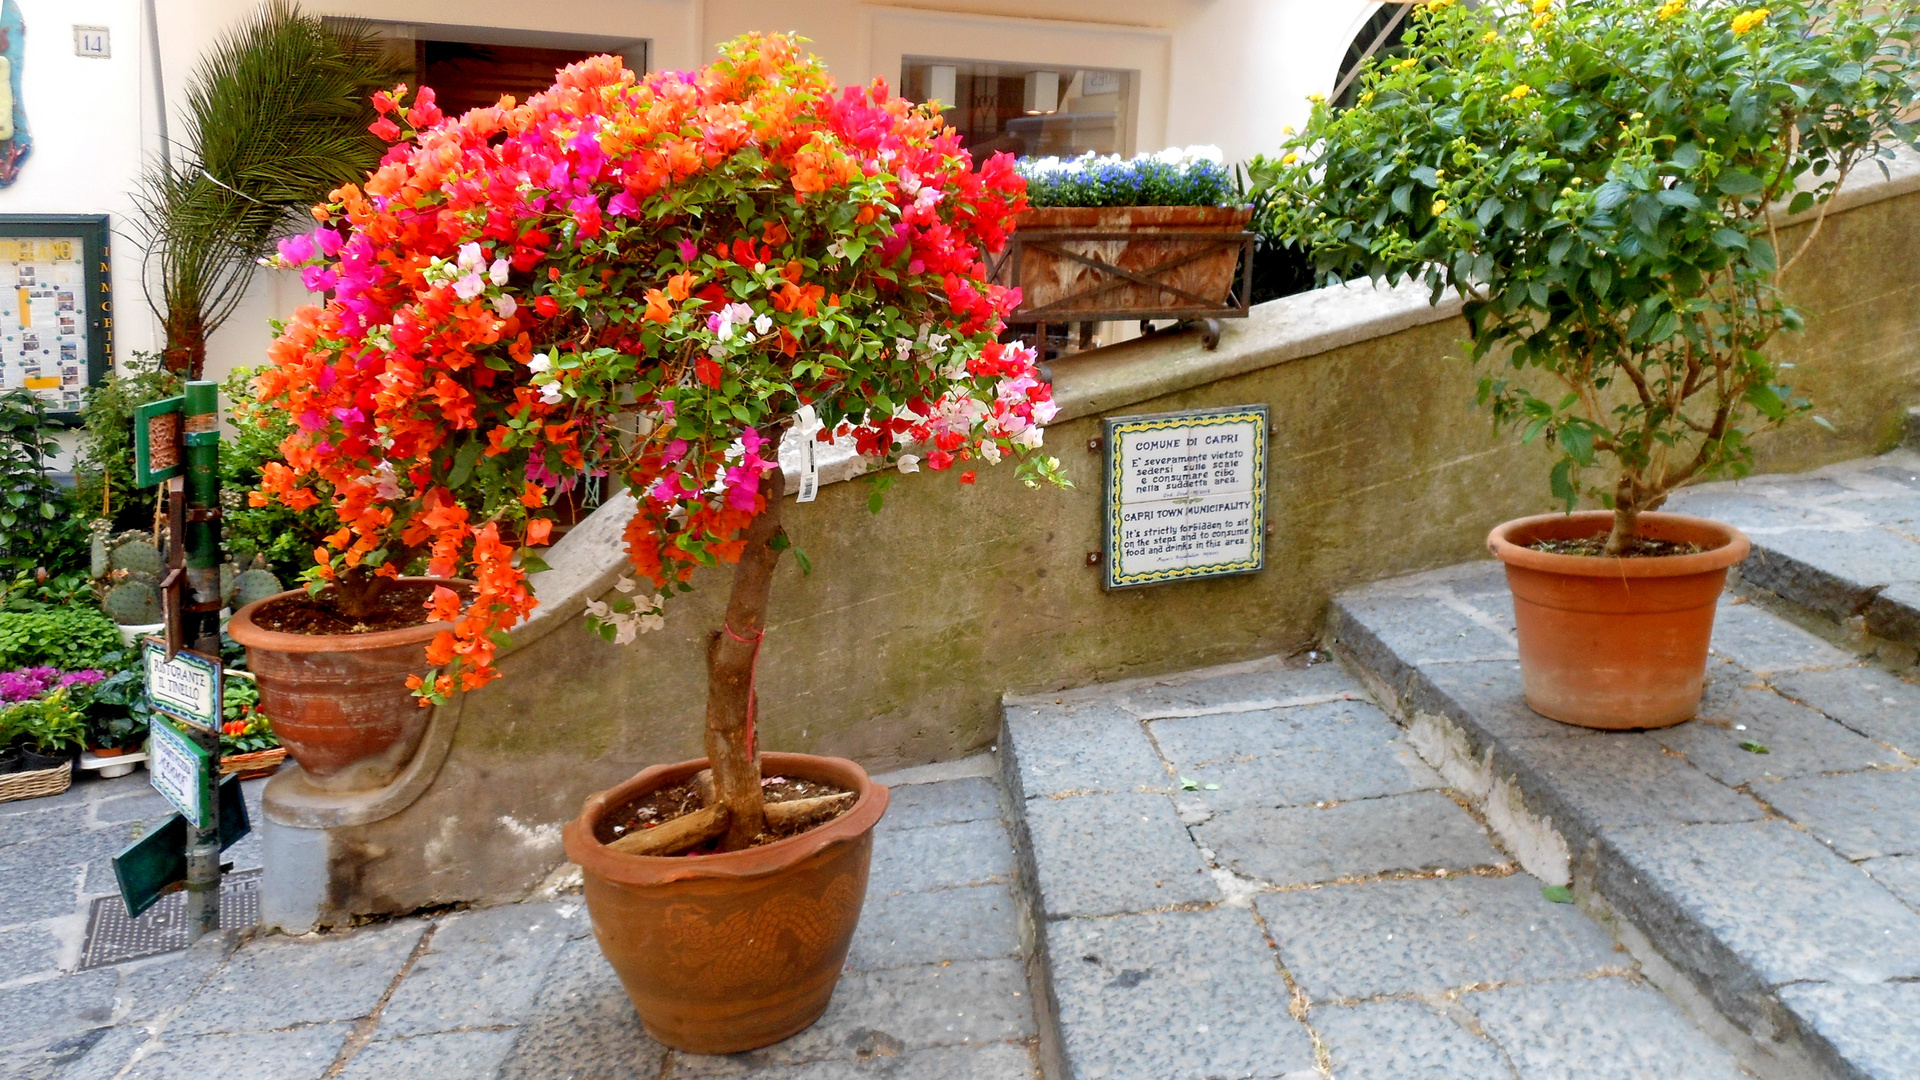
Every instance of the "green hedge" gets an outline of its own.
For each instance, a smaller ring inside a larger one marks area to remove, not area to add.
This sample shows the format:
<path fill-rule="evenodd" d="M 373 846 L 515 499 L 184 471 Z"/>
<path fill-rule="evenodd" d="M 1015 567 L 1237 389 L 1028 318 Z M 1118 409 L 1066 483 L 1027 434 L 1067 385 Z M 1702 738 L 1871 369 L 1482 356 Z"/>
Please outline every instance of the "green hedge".
<path fill-rule="evenodd" d="M 0 612 L 0 670 L 46 665 L 65 670 L 75 670 L 97 667 L 105 654 L 122 648 L 118 632 L 113 622 L 95 609 L 71 607 L 56 610 L 32 612 Z"/>

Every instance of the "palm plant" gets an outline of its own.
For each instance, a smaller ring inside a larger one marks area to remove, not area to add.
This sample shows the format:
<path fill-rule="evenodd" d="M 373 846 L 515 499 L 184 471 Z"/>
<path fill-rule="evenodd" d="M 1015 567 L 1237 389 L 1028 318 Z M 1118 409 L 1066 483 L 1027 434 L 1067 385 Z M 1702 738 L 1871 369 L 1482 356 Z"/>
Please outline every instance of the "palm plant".
<path fill-rule="evenodd" d="M 255 266 L 289 222 L 343 183 L 361 179 L 378 164 L 385 145 L 369 133 L 370 95 L 400 73 L 367 27 L 304 14 L 292 0 L 268 0 L 248 20 L 219 39 L 194 70 L 185 99 L 183 141 L 147 171 L 133 197 L 139 212 L 136 228 L 149 260 L 148 301 L 165 326 L 164 363 L 169 370 L 200 378 L 208 338 L 231 316 L 248 289 Z"/>

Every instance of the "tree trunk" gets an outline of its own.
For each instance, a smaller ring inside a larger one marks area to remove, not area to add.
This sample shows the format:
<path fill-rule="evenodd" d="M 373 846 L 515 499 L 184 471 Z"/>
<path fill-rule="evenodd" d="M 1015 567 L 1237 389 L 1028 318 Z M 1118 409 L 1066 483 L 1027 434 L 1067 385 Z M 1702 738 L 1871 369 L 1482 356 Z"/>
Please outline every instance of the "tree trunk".
<path fill-rule="evenodd" d="M 725 629 L 713 636 L 709 651 L 709 691 L 705 742 L 718 801 L 729 809 L 729 827 L 719 849 L 729 851 L 745 848 L 765 829 L 765 809 L 756 747 L 749 746 L 749 720 L 755 660 L 765 625 L 772 573 L 780 553 L 770 545 L 779 533 L 784 477 L 777 467 L 762 477 L 760 490 L 767 504 L 746 530 L 746 546 L 737 565 L 725 618 Z"/>
<path fill-rule="evenodd" d="M 1631 477 L 1621 476 L 1616 489 L 1613 525 L 1604 549 L 1604 554 L 1608 556 L 1621 556 L 1637 538 L 1638 517 L 1641 510 L 1639 492 Z"/>
<path fill-rule="evenodd" d="M 353 567 L 340 574 L 329 591 L 333 607 L 343 615 L 354 618 L 362 618 L 372 613 L 375 604 L 392 580 L 368 571 L 363 567 Z"/>
<path fill-rule="evenodd" d="M 162 355 L 163 367 L 190 380 L 202 378 L 206 357 L 206 346 L 204 326 L 197 311 L 176 311 L 170 313 L 165 323 L 166 342 Z"/>

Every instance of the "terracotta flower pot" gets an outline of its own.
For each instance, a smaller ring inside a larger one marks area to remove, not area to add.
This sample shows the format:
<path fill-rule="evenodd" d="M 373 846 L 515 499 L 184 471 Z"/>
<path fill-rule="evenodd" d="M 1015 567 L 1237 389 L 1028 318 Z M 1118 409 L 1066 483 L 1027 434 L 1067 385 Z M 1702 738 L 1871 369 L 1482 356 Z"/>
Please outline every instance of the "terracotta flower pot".
<path fill-rule="evenodd" d="M 390 783 L 412 758 L 425 732 L 430 710 L 421 707 L 406 685 L 407 676 L 428 670 L 424 649 L 431 639 L 452 624 L 437 622 L 398 630 L 342 635 L 309 635 L 265 630 L 252 621 L 257 610 L 279 598 L 306 594 L 298 589 L 256 601 L 232 615 L 227 632 L 248 650 L 248 668 L 255 673 L 262 711 L 272 719 L 273 732 L 316 788 L 332 791 L 373 790 Z"/>
<path fill-rule="evenodd" d="M 583 868 L 585 895 L 598 943 L 621 979 L 648 1033 L 667 1046 L 694 1053 L 733 1053 L 769 1045 L 809 1027 L 827 1007 L 849 948 L 866 890 L 874 827 L 887 808 L 889 793 L 851 760 L 769 752 L 762 755 L 763 773 L 811 779 L 859 792 L 852 810 L 801 835 L 743 851 L 696 857 L 634 856 L 610 850 L 594 837 L 600 818 L 642 794 L 681 782 L 707 766 L 706 758 L 649 768 L 625 783 L 589 798 L 581 814 L 563 830 L 566 853 Z"/>
<path fill-rule="evenodd" d="M 1514 604 L 1525 702 L 1539 714 L 1573 725 L 1614 730 L 1673 726 L 1695 716 L 1700 702 L 1715 611 L 1729 567 L 1747 557 L 1751 543 L 1738 529 L 1706 519 L 1670 513 L 1643 513 L 1638 520 L 1643 538 L 1695 544 L 1706 550 L 1690 555 L 1625 558 L 1566 555 L 1536 551 L 1522 545 L 1545 539 L 1570 539 L 1604 534 L 1611 528 L 1611 511 L 1533 516 L 1501 524 L 1490 533 L 1487 546 L 1504 563 Z"/>

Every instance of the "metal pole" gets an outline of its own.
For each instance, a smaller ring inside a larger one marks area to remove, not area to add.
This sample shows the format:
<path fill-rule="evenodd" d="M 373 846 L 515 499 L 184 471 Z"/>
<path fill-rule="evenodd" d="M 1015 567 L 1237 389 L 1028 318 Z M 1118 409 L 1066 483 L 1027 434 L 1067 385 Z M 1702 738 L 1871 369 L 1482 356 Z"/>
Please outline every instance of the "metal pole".
<path fill-rule="evenodd" d="M 197 380 L 186 383 L 184 406 L 187 511 L 183 537 L 176 541 L 185 544 L 187 585 L 183 636 L 195 650 L 217 658 L 220 654 L 219 610 L 221 606 L 220 565 L 218 386 L 214 382 Z M 215 815 L 203 830 L 189 825 L 187 856 L 187 907 L 189 940 L 195 940 L 219 929 L 220 845 L 217 790 L 219 775 L 220 739 L 217 726 L 210 734 L 188 724 L 187 731 L 211 756 L 206 782 L 215 791 Z"/>

